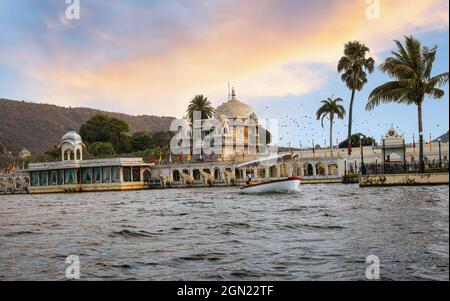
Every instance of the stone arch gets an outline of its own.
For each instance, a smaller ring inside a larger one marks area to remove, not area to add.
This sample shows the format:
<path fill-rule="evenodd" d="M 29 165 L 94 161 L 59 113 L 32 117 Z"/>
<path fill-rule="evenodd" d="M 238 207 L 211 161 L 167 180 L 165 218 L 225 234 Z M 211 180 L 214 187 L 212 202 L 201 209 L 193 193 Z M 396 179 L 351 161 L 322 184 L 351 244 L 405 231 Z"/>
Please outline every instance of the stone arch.
<path fill-rule="evenodd" d="M 143 175 L 142 176 L 143 180 L 145 183 L 149 183 L 151 179 L 152 176 L 151 171 L 149 168 L 145 168 L 143 171 Z"/>
<path fill-rule="evenodd" d="M 280 177 L 287 177 L 288 175 L 288 167 L 286 163 L 282 163 L 281 165 L 280 163 Z"/>
<path fill-rule="evenodd" d="M 173 176 L 173 181 L 181 181 L 181 176 L 179 170 L 174 170 L 172 174 Z"/>
<path fill-rule="evenodd" d="M 214 179 L 217 180 L 221 180 L 221 172 L 219 168 L 215 168 L 214 171 Z"/>
<path fill-rule="evenodd" d="M 316 175 L 324 176 L 325 174 L 325 166 L 323 162 L 322 161 L 318 161 L 320 162 L 317 162 L 315 166 L 316 170 Z"/>
<path fill-rule="evenodd" d="M 313 165 L 310 163 L 305 163 L 304 166 L 304 176 L 311 176 L 315 175 L 313 173 Z"/>
<path fill-rule="evenodd" d="M 193 173 L 194 180 L 199 181 L 197 180 L 201 180 L 201 173 L 199 169 L 195 169 L 194 168 Z"/>
<path fill-rule="evenodd" d="M 274 164 L 273 166 L 270 166 L 269 171 L 269 177 L 274 178 L 278 177 L 277 176 L 277 168 Z"/>
<path fill-rule="evenodd" d="M 236 168 L 235 169 L 235 175 L 236 179 L 241 179 L 242 177 L 242 171 L 240 169 Z"/>
<path fill-rule="evenodd" d="M 338 175 L 338 165 L 335 163 L 332 163 L 328 164 L 328 175 Z"/>

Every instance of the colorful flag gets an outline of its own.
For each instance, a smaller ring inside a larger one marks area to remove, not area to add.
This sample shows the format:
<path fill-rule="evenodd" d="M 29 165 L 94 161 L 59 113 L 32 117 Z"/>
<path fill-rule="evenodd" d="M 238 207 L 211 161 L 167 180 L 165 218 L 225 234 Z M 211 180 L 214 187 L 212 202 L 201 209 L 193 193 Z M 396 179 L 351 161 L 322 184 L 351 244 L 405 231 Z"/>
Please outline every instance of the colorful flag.
<path fill-rule="evenodd" d="M 191 161 L 191 156 L 189 152 L 187 156 L 187 161 Z"/>
<path fill-rule="evenodd" d="M 429 141 L 429 146 L 431 152 L 432 150 L 432 139 L 431 134 L 430 132 Z"/>
<path fill-rule="evenodd" d="M 179 156 L 179 160 L 181 163 L 183 159 L 183 155 L 182 152 L 180 152 Z"/>

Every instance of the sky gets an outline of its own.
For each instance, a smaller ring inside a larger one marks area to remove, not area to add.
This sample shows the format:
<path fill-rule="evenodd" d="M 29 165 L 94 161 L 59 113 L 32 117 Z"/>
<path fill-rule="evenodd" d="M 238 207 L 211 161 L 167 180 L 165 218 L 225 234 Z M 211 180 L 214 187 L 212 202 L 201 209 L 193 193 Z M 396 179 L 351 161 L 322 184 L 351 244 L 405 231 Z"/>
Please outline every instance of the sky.
<path fill-rule="evenodd" d="M 343 98 L 347 110 L 351 93 L 340 79 L 336 66 L 346 42 L 357 40 L 367 45 L 378 67 L 395 47 L 393 40 L 402 40 L 405 35 L 412 35 L 428 46 L 439 46 L 433 74 L 449 71 L 449 5 L 447 0 L 320 0 L 316 1 L 290 0 L 130 0 L 124 1 L 80 0 L 80 18 L 71 20 L 66 17 L 67 0 L 0 0 L 0 98 L 4 98 L 76 107 L 88 107 L 137 115 L 149 115 L 182 117 L 191 98 L 197 94 L 204 94 L 216 107 L 227 100 L 228 84 L 236 88 L 237 98 L 253 106 L 259 118 L 279 119 L 279 145 L 308 146 L 313 142 L 323 145 L 328 137 L 328 124 L 324 129 L 314 116 L 321 100 L 331 96 Z M 362 91 L 356 94 L 353 132 L 362 132 L 379 140 L 392 124 L 410 143 L 414 132 L 417 138 L 417 110 L 415 106 L 383 105 L 370 112 L 364 110 L 369 93 L 377 86 L 389 80 L 388 76 L 376 69 Z M 425 135 L 435 138 L 448 130 L 449 118 L 448 84 L 444 88 L 446 95 L 440 100 L 427 100 L 423 111 Z M 341 140 L 346 138 L 348 118 L 335 122 L 334 138 Z"/>

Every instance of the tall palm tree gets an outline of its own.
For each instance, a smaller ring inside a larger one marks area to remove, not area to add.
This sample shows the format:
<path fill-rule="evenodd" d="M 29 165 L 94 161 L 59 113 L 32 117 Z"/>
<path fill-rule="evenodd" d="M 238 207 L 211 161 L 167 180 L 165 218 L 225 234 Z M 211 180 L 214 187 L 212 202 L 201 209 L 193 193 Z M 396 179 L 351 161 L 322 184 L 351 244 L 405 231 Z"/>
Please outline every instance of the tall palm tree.
<path fill-rule="evenodd" d="M 382 103 L 394 103 L 410 105 L 415 104 L 418 109 L 419 147 L 419 171 L 424 173 L 423 137 L 422 106 L 425 97 L 430 97 L 434 99 L 438 99 L 444 97 L 444 91 L 438 88 L 448 83 L 449 76 L 448 72 L 443 73 L 435 76 L 431 76 L 432 69 L 436 54 L 437 46 L 430 48 L 422 46 L 420 42 L 411 36 L 405 38 L 405 45 L 395 39 L 397 50 L 392 52 L 392 56 L 387 58 L 384 63 L 380 65 L 380 70 L 389 75 L 393 80 L 382 85 L 374 89 L 370 95 L 366 106 L 366 110 L 370 110 Z"/>
<path fill-rule="evenodd" d="M 193 121 L 193 113 L 198 110 L 201 114 L 201 119 L 208 119 L 212 117 L 214 113 L 214 107 L 213 109 L 211 102 L 207 99 L 209 98 L 202 96 L 204 95 L 196 95 L 190 102 L 188 107 L 187 110 L 188 116 L 191 122 Z"/>
<path fill-rule="evenodd" d="M 357 41 L 353 41 L 346 44 L 344 48 L 344 56 L 339 60 L 337 68 L 338 72 L 342 74 L 341 79 L 352 92 L 349 110 L 348 135 L 348 141 L 350 141 L 352 131 L 353 105 L 356 91 L 361 91 L 364 86 L 367 82 L 367 75 L 365 70 L 371 74 L 374 70 L 375 61 L 372 57 L 366 58 L 366 53 L 369 52 L 369 48 Z M 348 154 L 351 155 L 351 147 L 349 143 L 348 150 Z"/>
<path fill-rule="evenodd" d="M 343 119 L 346 112 L 345 109 L 339 102 L 343 102 L 344 101 L 340 98 L 333 99 L 333 95 L 332 97 L 321 101 L 321 107 L 317 110 L 316 114 L 317 120 L 321 120 L 322 127 L 324 126 L 323 124 L 324 118 L 328 117 L 330 124 L 330 143 L 331 155 L 333 155 L 332 145 L 333 141 L 333 125 L 335 114 L 339 119 Z"/>

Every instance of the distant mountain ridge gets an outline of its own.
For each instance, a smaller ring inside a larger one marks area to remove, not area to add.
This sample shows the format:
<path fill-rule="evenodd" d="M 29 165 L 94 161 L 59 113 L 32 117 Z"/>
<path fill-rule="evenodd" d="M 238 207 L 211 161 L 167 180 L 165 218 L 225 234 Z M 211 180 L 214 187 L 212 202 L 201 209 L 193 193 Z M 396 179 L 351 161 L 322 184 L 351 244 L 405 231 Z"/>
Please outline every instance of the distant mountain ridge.
<path fill-rule="evenodd" d="M 449 131 L 446 131 L 448 132 L 444 134 L 434 140 L 436 142 L 437 142 L 439 138 L 440 138 L 442 142 L 448 143 L 449 139 Z"/>
<path fill-rule="evenodd" d="M 3 143 L 7 150 L 12 152 L 16 155 L 22 148 L 26 148 L 35 154 L 42 154 L 51 148 L 53 144 L 58 144 L 62 135 L 70 128 L 72 128 L 78 131 L 81 125 L 93 116 L 97 114 L 104 114 L 118 118 L 128 123 L 131 133 L 142 131 L 153 132 L 168 131 L 171 123 L 174 117 L 162 117 L 143 115 L 135 116 L 119 113 L 108 112 L 89 108 L 69 108 L 53 105 L 27 102 L 4 99 L 0 99 L 0 143 Z"/>

